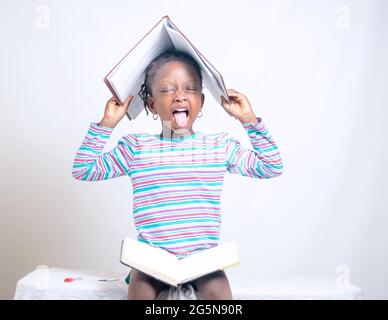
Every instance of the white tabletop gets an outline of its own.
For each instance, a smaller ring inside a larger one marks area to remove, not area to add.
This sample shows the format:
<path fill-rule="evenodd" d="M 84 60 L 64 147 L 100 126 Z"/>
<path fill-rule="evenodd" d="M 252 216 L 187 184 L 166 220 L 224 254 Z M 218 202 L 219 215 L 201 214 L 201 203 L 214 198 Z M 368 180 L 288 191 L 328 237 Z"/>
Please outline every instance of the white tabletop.
<path fill-rule="evenodd" d="M 102 271 L 65 269 L 43 266 L 39 266 L 33 271 L 20 279 L 17 283 L 14 299 L 96 299 L 121 300 L 127 298 L 128 286 L 125 279 L 129 271 Z M 238 279 L 228 276 L 234 299 L 262 300 L 293 299 L 362 299 L 362 290 L 358 287 L 349 283 L 340 284 L 335 278 L 312 276 L 286 277 L 255 277 L 248 280 Z M 192 286 L 188 285 L 181 287 L 179 293 L 173 286 L 159 296 L 164 299 L 196 299 Z M 75 278 L 73 282 L 65 282 L 64 279 L 70 277 Z"/>

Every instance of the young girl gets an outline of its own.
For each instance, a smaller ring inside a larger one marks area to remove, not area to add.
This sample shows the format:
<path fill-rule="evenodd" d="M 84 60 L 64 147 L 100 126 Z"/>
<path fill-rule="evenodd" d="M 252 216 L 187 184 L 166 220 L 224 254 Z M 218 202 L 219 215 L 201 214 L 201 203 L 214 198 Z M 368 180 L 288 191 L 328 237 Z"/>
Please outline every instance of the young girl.
<path fill-rule="evenodd" d="M 231 105 L 222 97 L 220 101 L 227 113 L 240 121 L 254 149 L 244 149 L 237 140 L 226 132 L 207 134 L 192 130 L 194 121 L 202 116 L 202 108 L 205 97 L 202 91 L 202 75 L 199 65 L 190 56 L 178 51 L 168 51 L 155 58 L 146 69 L 144 83 L 141 87 L 139 94 L 143 100 L 146 112 L 150 111 L 156 121 L 159 117 L 163 128 L 160 134 L 138 133 L 129 133 L 120 139 L 116 147 L 107 153 L 102 151 L 114 128 L 124 116 L 133 96 L 129 96 L 122 105 L 113 97 L 107 101 L 103 118 L 99 123 L 91 122 L 86 135 L 75 157 L 72 174 L 78 180 L 92 181 L 109 179 L 124 176 L 131 177 L 133 189 L 133 220 L 138 233 L 137 240 L 164 249 L 180 258 L 218 245 L 221 221 L 220 200 L 224 176 L 227 172 L 253 178 L 271 178 L 279 176 L 283 169 L 282 161 L 277 147 L 262 119 L 256 116 L 246 96 L 233 89 L 228 90 Z M 202 299 L 232 299 L 232 293 L 225 271 L 218 271 L 197 279 L 191 282 Z M 128 294 L 128 299 L 156 299 L 161 290 L 166 289 L 167 285 L 135 269 L 131 269 Z"/>

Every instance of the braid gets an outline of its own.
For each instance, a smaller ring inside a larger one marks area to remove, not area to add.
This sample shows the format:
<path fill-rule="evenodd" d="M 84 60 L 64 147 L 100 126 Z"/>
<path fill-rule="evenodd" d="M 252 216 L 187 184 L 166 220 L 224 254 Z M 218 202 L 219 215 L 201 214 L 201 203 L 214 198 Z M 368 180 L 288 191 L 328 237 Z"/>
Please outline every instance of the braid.
<path fill-rule="evenodd" d="M 202 75 L 200 67 L 198 63 L 189 55 L 181 51 L 175 50 L 177 49 L 173 49 L 164 52 L 155 58 L 147 67 L 145 71 L 144 83 L 140 87 L 138 94 L 143 101 L 144 107 L 148 116 L 147 104 L 147 100 L 148 96 L 152 96 L 151 87 L 152 81 L 155 75 L 157 70 L 164 64 L 171 61 L 180 61 L 186 63 L 194 68 L 198 75 L 200 82 L 202 88 Z"/>
<path fill-rule="evenodd" d="M 141 86 L 139 91 L 138 94 L 141 98 L 143 101 L 144 107 L 147 114 L 148 117 L 148 115 L 147 102 L 147 98 L 149 93 L 146 87 L 146 83 L 144 82 Z"/>

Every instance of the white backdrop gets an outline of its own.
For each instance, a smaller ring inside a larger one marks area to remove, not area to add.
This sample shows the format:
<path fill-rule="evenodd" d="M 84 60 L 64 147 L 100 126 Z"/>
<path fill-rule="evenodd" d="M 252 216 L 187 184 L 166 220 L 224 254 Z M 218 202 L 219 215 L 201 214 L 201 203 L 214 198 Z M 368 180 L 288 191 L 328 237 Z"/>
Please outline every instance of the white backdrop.
<path fill-rule="evenodd" d="M 367 0 L 213 1 L 142 1 L 140 6 L 138 1 L 9 1 L 0 0 L 0 86 L 2 154 L 1 159 L 0 298 L 13 298 L 16 281 L 39 265 L 74 268 L 126 270 L 118 261 L 121 238 L 137 235 L 131 217 L 132 191 L 130 179 L 126 177 L 100 182 L 79 182 L 71 176 L 72 161 L 91 121 L 99 121 L 110 93 L 101 80 L 113 65 L 166 13 L 224 76 L 226 85 L 247 95 L 257 116 L 262 117 L 279 148 L 284 162 L 284 174 L 277 178 L 262 180 L 233 175 L 226 176 L 222 199 L 222 220 L 221 241 L 238 240 L 242 263 L 228 272 L 235 275 L 308 275 L 349 276 L 351 282 L 361 287 L 367 299 L 386 299 L 388 274 L 387 208 L 386 131 L 387 111 L 388 1 Z M 202 118 L 196 121 L 193 129 L 205 132 L 228 131 L 249 148 L 249 141 L 240 123 L 228 115 L 206 91 L 206 99 Z M 105 150 L 110 150 L 126 132 L 160 132 L 160 123 L 143 112 L 135 121 L 123 120 L 116 128 Z"/>

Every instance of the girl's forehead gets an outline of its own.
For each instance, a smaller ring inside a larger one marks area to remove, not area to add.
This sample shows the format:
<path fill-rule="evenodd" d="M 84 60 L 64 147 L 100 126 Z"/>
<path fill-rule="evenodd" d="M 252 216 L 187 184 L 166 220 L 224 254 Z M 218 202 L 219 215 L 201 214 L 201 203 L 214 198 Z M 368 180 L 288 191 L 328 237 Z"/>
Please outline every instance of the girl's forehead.
<path fill-rule="evenodd" d="M 172 76 L 168 77 L 164 77 L 158 80 L 158 81 L 162 83 L 164 82 L 168 82 L 176 80 L 184 80 L 186 82 L 190 82 L 190 81 L 194 82 L 198 80 L 197 79 L 193 77 L 187 77 L 181 78 L 183 77 L 177 77 Z"/>
<path fill-rule="evenodd" d="M 195 74 L 183 73 L 171 72 L 173 73 L 169 73 L 159 74 L 157 77 L 157 82 L 159 83 L 176 82 L 174 81 L 183 82 L 195 82 L 199 81 L 198 76 L 197 78 Z"/>
<path fill-rule="evenodd" d="M 178 61 L 171 61 L 164 64 L 157 70 L 156 75 L 162 78 L 169 77 L 172 75 L 179 75 L 188 77 L 190 76 L 195 79 L 195 77 L 196 73 L 194 68 L 190 65 L 184 62 Z"/>

